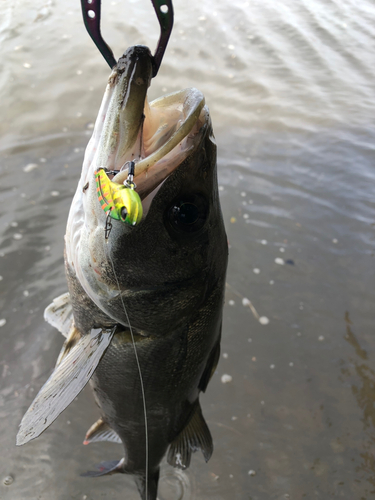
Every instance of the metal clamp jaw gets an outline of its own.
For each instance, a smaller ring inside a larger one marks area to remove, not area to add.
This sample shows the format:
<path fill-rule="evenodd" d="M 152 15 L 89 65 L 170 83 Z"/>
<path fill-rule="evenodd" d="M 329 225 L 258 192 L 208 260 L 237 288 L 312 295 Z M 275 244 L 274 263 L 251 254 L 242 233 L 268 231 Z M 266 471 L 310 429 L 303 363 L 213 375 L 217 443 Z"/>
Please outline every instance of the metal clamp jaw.
<path fill-rule="evenodd" d="M 84 23 L 89 34 L 111 69 L 117 64 L 115 57 L 111 49 L 104 40 L 101 34 L 100 26 L 101 12 L 101 0 L 81 0 L 82 11 Z M 151 0 L 159 22 L 161 32 L 155 53 L 152 57 L 153 73 L 153 77 L 157 76 L 166 48 L 173 26 L 173 18 L 174 20 L 172 0 Z"/>

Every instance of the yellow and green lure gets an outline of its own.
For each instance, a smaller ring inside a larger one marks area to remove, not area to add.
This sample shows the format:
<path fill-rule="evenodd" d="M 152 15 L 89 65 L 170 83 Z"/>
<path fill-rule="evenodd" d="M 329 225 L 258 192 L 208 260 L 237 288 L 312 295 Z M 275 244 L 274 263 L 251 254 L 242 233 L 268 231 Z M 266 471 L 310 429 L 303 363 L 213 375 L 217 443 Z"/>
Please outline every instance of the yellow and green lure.
<path fill-rule="evenodd" d="M 138 193 L 134 190 L 135 186 L 134 182 L 130 182 L 125 185 L 117 184 L 109 179 L 104 169 L 101 168 L 95 172 L 97 195 L 102 208 L 112 219 L 118 220 L 130 225 L 133 226 L 141 221 L 143 213 L 142 203 Z"/>

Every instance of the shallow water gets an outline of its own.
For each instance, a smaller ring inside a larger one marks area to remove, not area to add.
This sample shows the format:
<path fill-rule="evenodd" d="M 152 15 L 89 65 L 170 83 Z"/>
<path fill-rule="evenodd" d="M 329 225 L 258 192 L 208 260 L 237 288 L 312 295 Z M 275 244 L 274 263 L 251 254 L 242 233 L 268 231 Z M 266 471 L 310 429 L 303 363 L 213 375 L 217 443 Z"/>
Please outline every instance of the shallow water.
<path fill-rule="evenodd" d="M 194 456 L 189 470 L 179 475 L 164 464 L 159 497 L 164 500 L 176 500 L 184 489 L 183 499 L 246 500 L 337 498 L 365 500 L 375 495 L 375 416 L 374 325 L 375 279 L 374 275 L 375 107 L 374 34 L 375 8 L 371 0 L 287 0 L 277 3 L 269 0 L 206 2 L 175 0 L 175 27 L 162 67 L 150 90 L 151 98 L 192 85 L 203 91 L 211 111 L 219 150 L 219 180 L 223 212 L 231 247 L 221 361 L 201 404 L 215 441 L 215 452 L 207 466 L 199 453 Z M 81 18 L 79 2 L 34 1 L 14 2 L 7 0 L 0 5 L 0 108 L 1 193 L 0 220 L 0 374 L 0 500 L 139 499 L 131 478 L 110 476 L 94 480 L 78 476 L 96 463 L 121 457 L 119 445 L 98 443 L 82 447 L 83 436 L 98 414 L 88 388 L 40 438 L 16 449 L 15 438 L 21 417 L 50 373 L 62 343 L 62 336 L 43 321 L 43 309 L 66 288 L 63 266 L 63 237 L 68 210 L 77 182 L 84 152 L 104 89 L 109 70 L 86 33 Z M 159 34 L 151 4 L 134 1 L 103 3 L 103 34 L 117 56 L 128 46 L 140 42 L 154 48 Z M 2 483 L 8 474 L 15 479 L 9 487 Z M 259 323 L 258 317 L 268 318 L 268 324 Z"/>

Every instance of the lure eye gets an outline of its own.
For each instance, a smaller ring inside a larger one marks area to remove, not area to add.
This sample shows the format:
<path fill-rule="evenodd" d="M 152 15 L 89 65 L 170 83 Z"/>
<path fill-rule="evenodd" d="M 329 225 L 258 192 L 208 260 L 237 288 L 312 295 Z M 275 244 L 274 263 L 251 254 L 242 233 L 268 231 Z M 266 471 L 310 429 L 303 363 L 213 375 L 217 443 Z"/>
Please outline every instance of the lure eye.
<path fill-rule="evenodd" d="M 168 218 L 171 225 L 176 229 L 191 233 L 196 231 L 202 228 L 207 218 L 208 209 L 207 207 L 207 203 L 204 197 L 200 195 L 194 195 L 185 199 L 176 200 L 168 210 Z"/>
<path fill-rule="evenodd" d="M 122 207 L 120 212 L 122 221 L 124 221 L 124 223 L 128 215 L 128 212 L 125 206 Z"/>

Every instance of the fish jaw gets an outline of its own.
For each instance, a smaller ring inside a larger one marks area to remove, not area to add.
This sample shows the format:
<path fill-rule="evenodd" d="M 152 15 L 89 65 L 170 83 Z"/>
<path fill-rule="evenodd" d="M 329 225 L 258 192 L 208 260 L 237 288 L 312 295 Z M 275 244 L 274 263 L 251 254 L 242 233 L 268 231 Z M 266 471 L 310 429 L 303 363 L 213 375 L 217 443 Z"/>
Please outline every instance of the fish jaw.
<path fill-rule="evenodd" d="M 127 160 L 131 160 L 141 153 L 139 140 L 137 141 L 144 117 L 143 113 L 147 91 L 151 81 L 152 73 L 151 53 L 146 46 L 138 46 L 130 47 L 120 59 L 110 78 L 110 83 L 114 84 L 113 95 L 106 116 L 98 148 L 97 167 L 112 169 L 120 168 Z"/>

